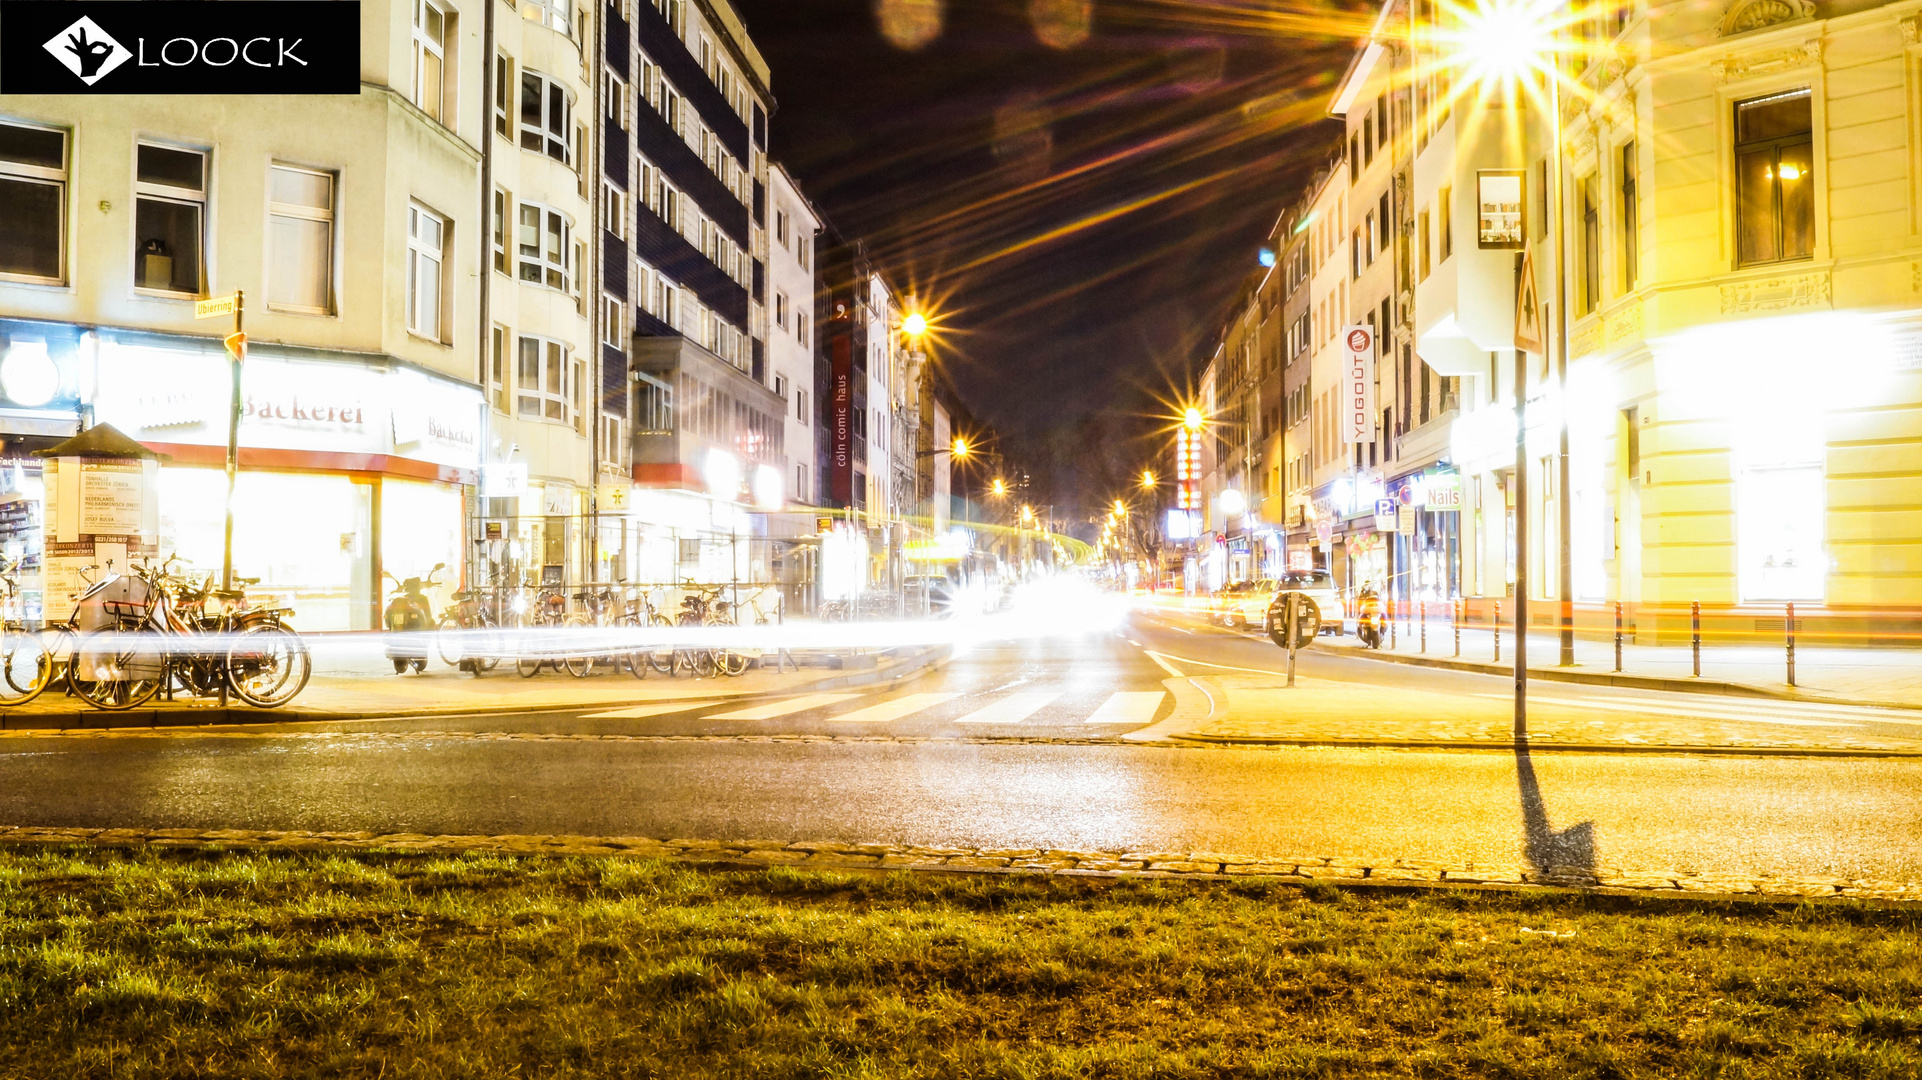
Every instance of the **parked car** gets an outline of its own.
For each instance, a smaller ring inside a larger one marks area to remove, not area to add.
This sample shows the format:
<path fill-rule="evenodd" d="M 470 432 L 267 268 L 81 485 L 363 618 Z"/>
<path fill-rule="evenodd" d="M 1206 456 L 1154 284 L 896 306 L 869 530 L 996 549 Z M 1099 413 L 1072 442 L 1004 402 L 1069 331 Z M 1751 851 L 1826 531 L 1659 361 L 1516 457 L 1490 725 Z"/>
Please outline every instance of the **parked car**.
<path fill-rule="evenodd" d="M 1305 593 L 1315 602 L 1320 615 L 1319 634 L 1341 634 L 1344 628 L 1344 612 L 1342 600 L 1329 571 L 1320 569 L 1285 572 L 1278 581 L 1275 595 L 1282 591 L 1297 591 Z M 1263 629 L 1268 631 L 1272 629 L 1264 620 Z"/>
<path fill-rule="evenodd" d="M 1279 590 L 1278 582 L 1272 579 L 1263 579 L 1244 583 L 1244 587 L 1226 606 L 1224 622 L 1232 628 L 1251 628 L 1264 626 L 1268 607 Z"/>

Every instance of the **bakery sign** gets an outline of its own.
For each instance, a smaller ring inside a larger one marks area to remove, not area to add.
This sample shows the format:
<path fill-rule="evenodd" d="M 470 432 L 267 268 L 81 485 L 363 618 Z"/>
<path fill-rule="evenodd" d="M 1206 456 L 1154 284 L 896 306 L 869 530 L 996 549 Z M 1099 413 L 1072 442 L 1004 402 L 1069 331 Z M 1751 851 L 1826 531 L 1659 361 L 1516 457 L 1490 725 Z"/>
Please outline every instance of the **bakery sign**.
<path fill-rule="evenodd" d="M 448 466 L 471 467 L 478 452 L 481 397 L 477 389 L 411 369 L 386 370 L 361 364 L 280 358 L 253 352 L 243 368 L 240 440 L 243 447 L 380 455 L 392 454 Z M 231 367 L 224 353 L 102 342 L 95 400 L 96 416 L 145 442 L 224 446 L 231 395 Z"/>

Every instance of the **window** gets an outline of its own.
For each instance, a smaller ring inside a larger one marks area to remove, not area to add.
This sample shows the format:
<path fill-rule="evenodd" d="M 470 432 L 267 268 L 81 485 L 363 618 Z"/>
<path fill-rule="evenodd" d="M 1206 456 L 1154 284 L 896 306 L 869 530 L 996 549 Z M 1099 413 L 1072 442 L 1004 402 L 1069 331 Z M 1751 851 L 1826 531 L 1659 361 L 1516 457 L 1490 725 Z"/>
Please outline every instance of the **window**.
<path fill-rule="evenodd" d="M 809 423 L 808 396 L 808 391 L 797 388 L 795 392 L 795 414 L 796 420 L 805 426 Z"/>
<path fill-rule="evenodd" d="M 66 191 L 66 133 L 58 130 L 6 123 L 0 125 L 0 277 L 55 283 L 64 279 L 64 251 Z"/>
<path fill-rule="evenodd" d="M 1452 255 L 1452 188 L 1443 187 L 1439 193 L 1437 207 L 1438 254 L 1436 260 L 1437 264 L 1444 262 Z"/>
<path fill-rule="evenodd" d="M 1348 155 L 1349 161 L 1350 183 L 1358 183 L 1360 171 L 1360 159 L 1358 138 L 1351 135 L 1349 142 L 1349 151 Z"/>
<path fill-rule="evenodd" d="M 198 296 L 203 290 L 203 269 L 206 154 L 201 152 L 141 143 L 137 150 L 135 233 L 136 283 L 142 289 Z"/>
<path fill-rule="evenodd" d="M 788 216 L 784 210 L 776 209 L 775 214 L 775 234 L 777 242 L 784 248 L 790 247 L 790 232 Z"/>
<path fill-rule="evenodd" d="M 804 345 L 812 344 L 809 332 L 809 318 L 806 312 L 797 310 L 795 316 L 795 330 L 797 339 Z"/>
<path fill-rule="evenodd" d="M 1417 243 L 1418 249 L 1418 280 L 1424 281 L 1429 275 L 1432 242 L 1429 235 L 1430 213 L 1425 209 L 1418 213 Z"/>
<path fill-rule="evenodd" d="M 1371 113 L 1364 118 L 1362 130 L 1362 147 L 1363 155 L 1362 162 L 1364 169 L 1372 164 L 1375 147 L 1374 129 L 1375 121 L 1375 115 Z"/>
<path fill-rule="evenodd" d="M 1579 183 L 1581 223 L 1581 255 L 1582 261 L 1578 309 L 1580 314 L 1587 314 L 1596 310 L 1600 297 L 1600 227 L 1595 175 L 1591 174 Z"/>
<path fill-rule="evenodd" d="M 603 70 L 603 86 L 606 118 L 624 131 L 629 129 L 628 96 L 628 83 L 614 72 Z"/>
<path fill-rule="evenodd" d="M 571 34 L 570 5 L 569 0 L 522 0 L 520 7 L 522 18 L 536 22 L 565 34 Z"/>
<path fill-rule="evenodd" d="M 497 54 L 495 61 L 493 110 L 495 131 L 503 137 L 511 137 L 509 125 L 514 63 L 511 57 L 504 54 Z"/>
<path fill-rule="evenodd" d="M 510 331 L 505 327 L 497 324 L 492 327 L 490 341 L 489 374 L 489 399 L 494 409 L 502 413 L 510 412 L 510 384 L 508 379 L 507 356 Z"/>
<path fill-rule="evenodd" d="M 1736 104 L 1737 262 L 1747 264 L 1806 258 L 1812 256 L 1814 236 L 1811 100 L 1807 88 Z"/>
<path fill-rule="evenodd" d="M 1639 277 L 1639 228 L 1636 143 L 1631 141 L 1621 146 L 1619 191 L 1620 209 L 1620 262 L 1622 274 L 1622 288 L 1625 293 L 1635 288 Z"/>
<path fill-rule="evenodd" d="M 332 267 L 335 179 L 333 174 L 282 165 L 270 167 L 268 302 L 270 307 L 313 314 L 332 313 Z"/>
<path fill-rule="evenodd" d="M 774 317 L 776 325 L 785 331 L 788 327 L 788 299 L 785 293 L 777 291 L 774 297 Z"/>
<path fill-rule="evenodd" d="M 1545 238 L 1549 220 L 1549 163 L 1545 156 L 1537 161 L 1536 176 L 1536 186 L 1534 196 L 1535 227 L 1534 234 L 1537 240 Z"/>
<path fill-rule="evenodd" d="M 517 400 L 517 415 L 521 417 L 566 422 L 570 397 L 567 386 L 570 356 L 568 347 L 563 343 L 544 338 L 523 335 L 519 338 L 516 388 Z"/>
<path fill-rule="evenodd" d="M 414 0 L 413 27 L 412 32 L 414 71 L 414 102 L 433 120 L 442 122 L 448 110 L 444 109 L 444 94 L 446 77 L 446 42 L 452 18 L 430 0 Z"/>
<path fill-rule="evenodd" d="M 436 341 L 442 340 L 442 269 L 447 227 L 443 218 L 419 206 L 409 206 L 407 325 L 409 331 Z"/>
<path fill-rule="evenodd" d="M 602 341 L 615 349 L 625 351 L 626 313 L 626 305 L 623 300 L 603 295 L 601 302 L 600 318 L 602 329 Z"/>
<path fill-rule="evenodd" d="M 511 193 L 496 188 L 493 201 L 491 242 L 494 269 L 498 272 L 511 275 L 507 247 L 507 234 L 512 216 L 513 201 Z"/>
<path fill-rule="evenodd" d="M 585 361 L 576 359 L 572 366 L 571 392 L 573 407 L 574 425 L 578 434 L 586 436 L 590 411 L 587 407 L 586 393 L 588 384 Z"/>
<path fill-rule="evenodd" d="M 807 485 L 808 466 L 804 464 L 796 464 L 795 469 L 795 493 L 794 497 L 796 501 L 808 501 L 810 497 Z"/>
<path fill-rule="evenodd" d="M 627 223 L 628 219 L 627 207 L 628 197 L 627 193 L 611 183 L 603 182 L 601 215 L 604 228 L 618 240 L 626 241 L 628 237 Z"/>
<path fill-rule="evenodd" d="M 572 268 L 569 264 L 572 248 L 570 223 L 558 211 L 531 203 L 521 203 L 517 240 L 519 268 L 519 280 L 552 288 L 565 292 L 571 291 Z"/>
<path fill-rule="evenodd" d="M 635 404 L 635 418 L 636 434 L 667 434 L 674 432 L 674 391 L 668 383 L 645 373 L 636 373 Z"/>
<path fill-rule="evenodd" d="M 545 154 L 557 161 L 569 164 L 569 141 L 571 129 L 571 107 L 565 90 L 557 83 L 538 73 L 523 71 L 521 77 L 521 125 L 520 144 L 522 149 Z"/>

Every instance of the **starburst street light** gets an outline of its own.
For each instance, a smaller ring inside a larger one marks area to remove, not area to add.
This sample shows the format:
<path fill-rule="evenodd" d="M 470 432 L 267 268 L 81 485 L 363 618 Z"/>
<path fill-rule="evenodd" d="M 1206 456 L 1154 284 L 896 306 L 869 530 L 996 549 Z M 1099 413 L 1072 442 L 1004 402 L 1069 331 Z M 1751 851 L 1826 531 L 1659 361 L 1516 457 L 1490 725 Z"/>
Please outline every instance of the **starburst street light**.
<path fill-rule="evenodd" d="M 1140 486 L 1145 489 L 1153 489 L 1156 485 L 1156 480 L 1152 471 L 1148 470 L 1144 470 L 1141 475 Z"/>
<path fill-rule="evenodd" d="M 990 492 L 994 497 L 1005 497 L 1008 493 L 1008 487 L 1005 481 L 1001 478 L 997 478 L 992 481 Z"/>
<path fill-rule="evenodd" d="M 929 325 L 926 316 L 918 312 L 911 312 L 903 320 L 901 326 L 902 331 L 910 338 L 919 338 L 927 333 Z"/>
<path fill-rule="evenodd" d="M 1206 419 L 1202 411 L 1198 407 L 1190 406 L 1185 409 L 1182 423 L 1185 428 L 1192 432 L 1199 432 L 1205 424 Z"/>

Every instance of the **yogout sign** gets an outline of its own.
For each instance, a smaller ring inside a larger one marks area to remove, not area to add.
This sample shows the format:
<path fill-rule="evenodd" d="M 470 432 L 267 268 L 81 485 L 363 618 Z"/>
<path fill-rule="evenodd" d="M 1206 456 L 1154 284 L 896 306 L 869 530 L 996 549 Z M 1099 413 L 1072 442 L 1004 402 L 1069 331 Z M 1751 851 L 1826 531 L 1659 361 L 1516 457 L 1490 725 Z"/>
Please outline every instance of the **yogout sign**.
<path fill-rule="evenodd" d="M 0 94 L 356 94 L 360 88 L 359 3 L 355 0 L 105 0 L 0 0 Z"/>

